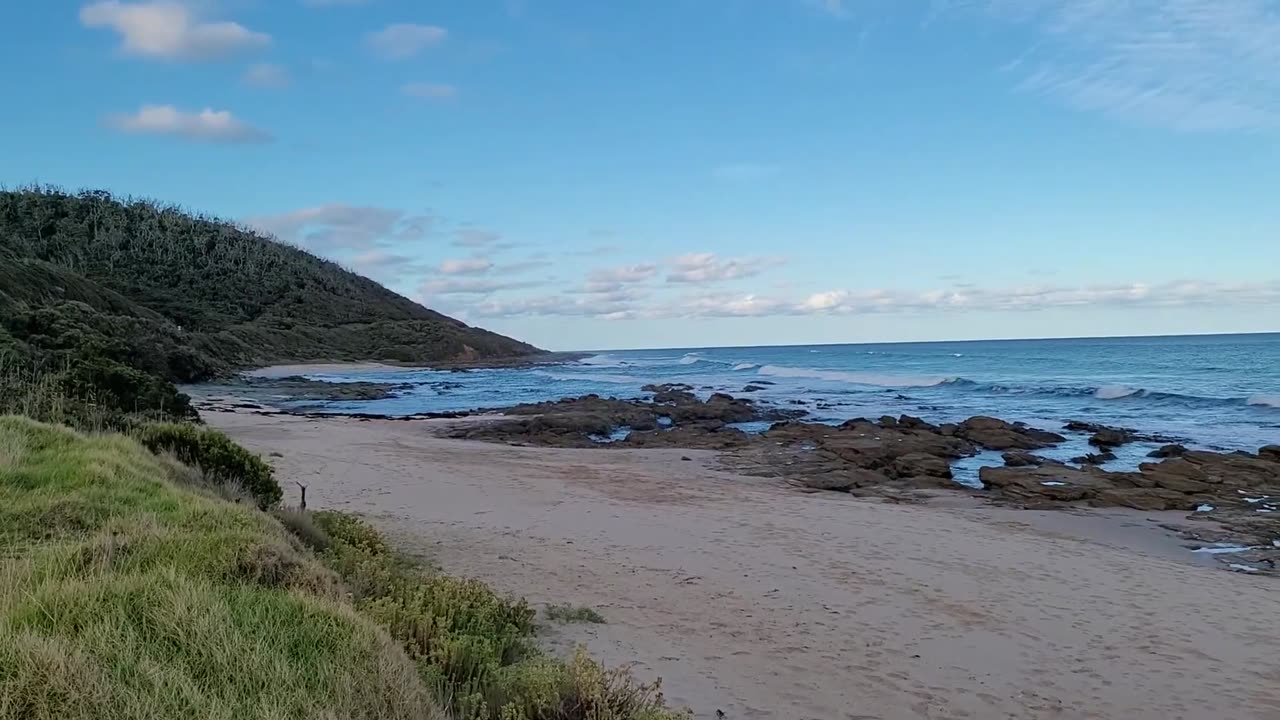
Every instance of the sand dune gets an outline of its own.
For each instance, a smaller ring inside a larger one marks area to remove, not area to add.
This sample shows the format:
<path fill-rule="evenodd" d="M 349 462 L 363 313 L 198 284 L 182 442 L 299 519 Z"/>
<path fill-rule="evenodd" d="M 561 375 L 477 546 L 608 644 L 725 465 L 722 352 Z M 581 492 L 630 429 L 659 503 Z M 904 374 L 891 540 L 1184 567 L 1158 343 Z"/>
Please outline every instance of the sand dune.
<path fill-rule="evenodd" d="M 710 453 L 515 448 L 433 438 L 430 422 L 362 422 L 206 412 L 207 421 L 261 452 L 275 451 L 281 480 L 307 483 L 310 504 L 365 513 L 408 549 L 428 555 L 454 573 L 473 575 L 536 603 L 569 602 L 595 607 L 609 623 L 555 628 L 549 640 L 566 647 L 581 641 L 610 664 L 631 662 L 641 678 L 662 677 L 668 698 L 704 717 L 792 720 L 946 718 L 1003 719 L 1232 720 L 1280 718 L 1280 588 L 1274 579 L 1238 575 L 1200 564 L 1142 514 L 1021 513 L 946 499 L 924 505 L 891 505 L 834 494 L 805 495 L 770 481 L 722 472 Z"/>

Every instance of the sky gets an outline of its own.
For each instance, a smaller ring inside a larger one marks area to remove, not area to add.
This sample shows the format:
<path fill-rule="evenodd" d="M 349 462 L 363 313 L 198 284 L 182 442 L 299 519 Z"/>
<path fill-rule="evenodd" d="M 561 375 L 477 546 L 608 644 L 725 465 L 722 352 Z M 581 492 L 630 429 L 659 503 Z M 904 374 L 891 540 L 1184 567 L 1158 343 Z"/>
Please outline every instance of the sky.
<path fill-rule="evenodd" d="M 294 0 L 45 1 L 6 9 L 0 76 L 7 100 L 0 124 L 0 182 L 9 187 L 38 183 L 152 198 L 241 223 L 334 260 L 432 308 L 553 350 L 1260 331 L 1280 331 L 1280 0 Z"/>

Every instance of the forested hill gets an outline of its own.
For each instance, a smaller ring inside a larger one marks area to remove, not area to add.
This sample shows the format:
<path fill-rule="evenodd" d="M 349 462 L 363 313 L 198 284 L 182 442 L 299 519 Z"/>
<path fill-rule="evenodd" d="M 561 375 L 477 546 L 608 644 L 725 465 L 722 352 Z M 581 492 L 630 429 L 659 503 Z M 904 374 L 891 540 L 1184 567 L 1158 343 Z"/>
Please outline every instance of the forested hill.
<path fill-rule="evenodd" d="M 422 362 L 521 356 L 539 352 L 535 347 L 468 325 L 421 306 L 341 266 L 225 222 L 142 201 L 120 201 L 101 191 L 73 194 L 43 189 L 0 192 L 0 353 L 47 357 L 88 352 L 175 382 L 197 381 L 240 367 L 289 361 L 346 360 Z"/>

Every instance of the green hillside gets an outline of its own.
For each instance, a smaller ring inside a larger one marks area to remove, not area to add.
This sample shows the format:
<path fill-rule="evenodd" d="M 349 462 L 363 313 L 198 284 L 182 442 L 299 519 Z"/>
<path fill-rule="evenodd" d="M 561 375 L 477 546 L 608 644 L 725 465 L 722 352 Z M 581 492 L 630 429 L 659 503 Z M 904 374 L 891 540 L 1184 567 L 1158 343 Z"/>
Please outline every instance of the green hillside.
<path fill-rule="evenodd" d="M 426 308 L 332 262 L 228 223 L 145 201 L 121 201 L 104 192 L 69 193 L 41 188 L 0 192 L 0 364 L 46 375 L 55 373 L 64 393 L 80 397 L 92 389 L 106 404 L 132 411 L 160 409 L 169 414 L 187 414 L 169 383 L 198 382 L 244 367 L 294 361 L 394 361 L 420 363 L 522 356 L 540 352 L 532 346 L 463 323 Z"/>

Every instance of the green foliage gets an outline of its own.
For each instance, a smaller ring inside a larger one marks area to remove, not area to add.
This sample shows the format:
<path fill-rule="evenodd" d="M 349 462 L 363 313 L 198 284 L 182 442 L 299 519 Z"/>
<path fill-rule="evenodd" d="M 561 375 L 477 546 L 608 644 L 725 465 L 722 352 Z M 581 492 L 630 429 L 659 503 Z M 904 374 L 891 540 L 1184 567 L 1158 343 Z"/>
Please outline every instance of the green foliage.
<path fill-rule="evenodd" d="M 144 201 L 115 199 L 105 192 L 67 193 L 50 187 L 0 193 L 0 309 L 7 304 L 21 311 L 5 323 L 17 339 L 33 338 L 33 344 L 61 351 L 93 343 L 94 352 L 171 381 L 191 382 L 209 378 L 230 367 L 304 360 L 393 360 L 420 362 L 522 355 L 537 352 L 531 346 L 467 325 L 423 307 L 371 281 L 298 248 L 274 242 L 239 226 Z"/>
<path fill-rule="evenodd" d="M 607 670 L 581 651 L 567 663 L 541 653 L 533 642 L 535 612 L 523 600 L 505 600 L 481 582 L 426 573 L 392 551 L 374 528 L 353 517 L 334 512 L 316 512 L 311 519 L 328 533 L 334 544 L 321 557 L 343 579 L 358 609 L 390 632 L 416 662 L 421 675 L 456 720 L 677 720 L 688 716 L 667 709 L 658 687 L 637 683 L 626 670 Z"/>
<path fill-rule="evenodd" d="M 129 438 L 118 435 L 87 436 L 20 418 L 0 418 L 0 720 L 121 720 L 331 718 L 374 720 L 444 720 L 416 669 L 396 643 L 346 602 L 334 574 L 294 545 L 280 525 L 263 513 L 185 490 L 167 479 L 170 467 Z"/>
<path fill-rule="evenodd" d="M 235 443 L 219 430 L 187 423 L 170 423 L 151 422 L 138 425 L 130 431 L 133 436 L 153 453 L 171 453 L 182 463 L 199 468 L 207 478 L 219 484 L 232 484 L 242 487 L 255 498 L 260 507 L 266 508 L 277 504 L 283 495 L 281 489 L 275 480 L 270 466 L 259 457 Z"/>
<path fill-rule="evenodd" d="M 582 623 L 603 624 L 607 621 L 600 613 L 593 609 L 585 606 L 576 607 L 566 604 L 548 606 L 545 612 L 548 619 L 554 621 L 565 623 Z"/>

